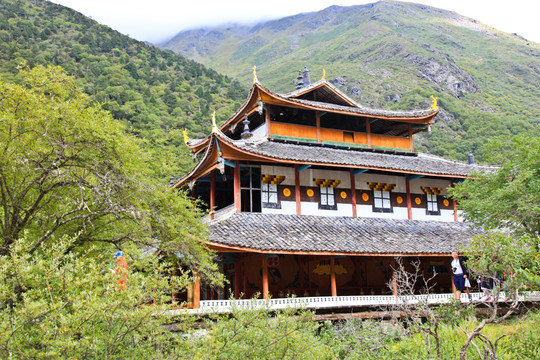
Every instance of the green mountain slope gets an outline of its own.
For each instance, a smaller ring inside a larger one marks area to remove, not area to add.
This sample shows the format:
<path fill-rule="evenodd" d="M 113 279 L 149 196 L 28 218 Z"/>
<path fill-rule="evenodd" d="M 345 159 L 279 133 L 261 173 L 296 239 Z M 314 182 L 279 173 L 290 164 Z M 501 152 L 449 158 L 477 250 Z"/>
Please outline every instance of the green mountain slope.
<path fill-rule="evenodd" d="M 384 1 L 373 4 L 348 7 L 333 6 L 319 12 L 302 14 L 260 24 L 251 27 L 232 25 L 181 32 L 163 46 L 249 84 L 251 80 L 251 66 L 257 65 L 258 77 L 262 84 L 274 91 L 287 92 L 294 89 L 297 71 L 307 65 L 311 72 L 312 81 L 320 79 L 324 67 L 328 79 L 366 106 L 395 109 L 425 108 L 431 104 L 430 95 L 438 96 L 441 109 L 432 133 L 421 135 L 416 141 L 417 149 L 464 161 L 469 151 L 482 158 L 481 147 L 488 138 L 526 133 L 536 136 L 540 133 L 540 46 L 515 35 L 506 34 L 454 13 L 418 4 Z"/>
<path fill-rule="evenodd" d="M 217 119 L 223 121 L 244 101 L 247 91 L 237 82 L 183 56 L 132 39 L 94 21 L 68 8 L 45 1 L 1 0 L 0 5 L 0 79 L 16 82 L 17 66 L 24 62 L 31 66 L 39 64 L 61 66 L 78 79 L 78 84 L 117 119 L 123 121 L 130 131 L 149 141 L 151 147 L 170 151 L 173 157 L 179 156 L 184 162 L 189 159 L 179 129 L 188 128 L 191 136 L 202 136 L 209 132 L 212 112 L 217 109 Z M 180 173 L 192 164 L 184 164 Z"/>

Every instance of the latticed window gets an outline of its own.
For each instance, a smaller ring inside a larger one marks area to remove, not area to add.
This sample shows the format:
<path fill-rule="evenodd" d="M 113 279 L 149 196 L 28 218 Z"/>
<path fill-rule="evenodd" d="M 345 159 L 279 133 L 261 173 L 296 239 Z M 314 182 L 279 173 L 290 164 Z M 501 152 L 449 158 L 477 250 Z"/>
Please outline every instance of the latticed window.
<path fill-rule="evenodd" d="M 438 194 L 439 196 L 441 190 L 440 188 L 426 187 L 422 186 L 424 187 L 421 187 L 423 191 L 426 195 L 426 206 L 427 204 L 426 213 L 428 215 L 440 215 L 440 210 L 438 202 Z"/>
<path fill-rule="evenodd" d="M 341 180 L 325 179 L 313 179 L 314 183 L 320 187 L 320 194 L 319 209 L 326 210 L 337 210 L 337 205 L 335 201 L 335 192 L 334 188 L 340 184 Z"/>
<path fill-rule="evenodd" d="M 392 208 L 390 198 L 390 191 L 382 191 L 374 190 L 373 198 L 374 200 L 373 211 L 378 212 L 392 212 Z"/>
<path fill-rule="evenodd" d="M 334 189 L 330 187 L 321 187 L 320 190 L 320 196 L 321 196 L 320 200 L 320 204 L 323 205 L 334 206 L 335 204 L 334 193 Z"/>
<path fill-rule="evenodd" d="M 378 183 L 374 182 L 368 182 L 368 186 L 373 190 L 373 212 L 379 212 L 392 213 L 393 211 L 391 200 L 391 191 L 395 189 L 395 184 Z"/>
<path fill-rule="evenodd" d="M 273 175 L 263 175 L 261 179 L 261 190 L 262 204 L 263 208 L 275 208 L 280 209 L 281 207 L 278 196 L 278 186 L 285 178 L 285 176 Z"/>

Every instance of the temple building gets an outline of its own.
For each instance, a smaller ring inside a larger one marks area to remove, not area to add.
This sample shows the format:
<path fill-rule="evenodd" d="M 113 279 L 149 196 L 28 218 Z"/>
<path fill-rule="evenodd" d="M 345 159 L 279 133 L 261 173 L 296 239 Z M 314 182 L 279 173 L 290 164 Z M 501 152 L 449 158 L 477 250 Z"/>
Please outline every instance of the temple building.
<path fill-rule="evenodd" d="M 388 284 L 392 277 L 392 266 L 397 256 L 409 261 L 419 259 L 425 274 L 436 274 L 436 292 L 450 292 L 452 286 L 449 265 L 451 251 L 466 243 L 475 232 L 461 221 L 454 201 L 446 197 L 448 187 L 487 167 L 415 152 L 413 138 L 415 133 L 429 131 L 438 112 L 435 97 L 431 109 L 399 111 L 366 108 L 358 104 L 325 79 L 311 83 L 307 68 L 299 74 L 296 91 L 286 94 L 277 94 L 261 86 L 254 71 L 254 82 L 246 102 L 219 127 L 213 122 L 212 133 L 204 139 L 186 141 L 197 163 L 189 173 L 171 182 L 171 188 L 186 188 L 208 205 L 209 247 L 217 251 L 221 270 L 228 280 L 225 290 L 217 291 L 201 284 L 194 287 L 194 307 L 200 299 L 249 298 L 258 293 L 264 298 L 331 296 L 393 293 Z"/>

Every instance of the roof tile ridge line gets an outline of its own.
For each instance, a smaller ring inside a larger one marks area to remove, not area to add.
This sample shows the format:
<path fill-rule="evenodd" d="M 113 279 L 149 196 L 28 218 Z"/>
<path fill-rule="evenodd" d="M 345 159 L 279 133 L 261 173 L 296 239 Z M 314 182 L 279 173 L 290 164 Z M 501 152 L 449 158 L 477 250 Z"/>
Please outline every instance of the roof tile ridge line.
<path fill-rule="evenodd" d="M 357 111 L 362 111 L 362 113 L 374 113 L 374 114 L 378 112 L 385 113 L 396 116 L 400 116 L 400 114 L 417 114 L 419 118 L 432 115 L 436 111 L 432 111 L 429 109 L 401 110 L 395 110 L 365 107 L 360 105 L 358 108 L 351 106 L 342 105 L 327 103 L 311 100 L 295 98 L 289 98 L 288 100 L 306 104 L 309 105 L 310 103 L 317 104 L 329 104 L 327 105 L 317 105 L 326 108 L 330 105 L 334 107 L 345 108 L 349 108 L 353 109 Z M 353 111 L 352 109 L 347 111 Z M 315 104 L 311 106 L 316 106 Z M 380 116 L 385 116 L 384 114 Z"/>
<path fill-rule="evenodd" d="M 304 87 L 284 94 L 277 94 L 285 97 L 289 97 L 298 96 L 319 86 L 328 82 L 324 79 L 320 79 L 315 82 L 310 84 L 310 85 Z"/>
<path fill-rule="evenodd" d="M 500 166 L 499 165 L 487 164 L 470 164 L 464 161 L 450 159 L 433 154 L 425 153 L 418 153 L 418 154 L 428 158 L 431 158 L 439 160 L 444 160 L 448 162 L 469 166 L 483 167 L 494 168 L 500 168 Z"/>
<path fill-rule="evenodd" d="M 208 147 L 207 145 L 206 150 L 201 158 L 198 163 L 194 166 L 192 170 L 182 177 L 176 181 L 174 185 L 170 186 L 169 189 L 173 189 L 175 188 L 186 179 L 187 179 L 199 168 L 207 157 L 213 147 L 213 142 L 211 141 L 215 133 L 213 131 L 209 136 L 210 141 L 209 142 Z"/>

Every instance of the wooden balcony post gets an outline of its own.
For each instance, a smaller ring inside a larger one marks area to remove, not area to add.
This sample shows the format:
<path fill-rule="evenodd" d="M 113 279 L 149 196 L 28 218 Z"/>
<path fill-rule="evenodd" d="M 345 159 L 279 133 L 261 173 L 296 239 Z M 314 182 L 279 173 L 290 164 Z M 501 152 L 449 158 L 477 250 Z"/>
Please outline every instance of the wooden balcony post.
<path fill-rule="evenodd" d="M 198 309 L 200 305 L 201 301 L 201 279 L 199 278 L 199 274 L 197 273 L 194 284 L 193 285 L 193 307 L 194 309 Z"/>
<path fill-rule="evenodd" d="M 351 191 L 352 213 L 353 218 L 354 217 L 357 217 L 357 203 L 356 192 L 355 181 L 355 177 L 353 173 L 353 169 L 349 169 L 350 173 Z"/>
<path fill-rule="evenodd" d="M 241 212 L 241 204 L 240 183 L 240 168 L 239 161 L 236 161 L 236 166 L 234 169 L 234 201 L 236 209 L 236 212 L 239 213 Z"/>
<path fill-rule="evenodd" d="M 269 138 L 270 138 L 271 134 L 271 128 L 270 109 L 270 105 L 268 104 L 266 104 L 265 118 L 266 130 L 266 137 Z"/>
<path fill-rule="evenodd" d="M 215 193 L 216 189 L 215 178 L 215 171 L 212 171 L 211 175 L 210 188 L 210 219 L 214 220 L 215 206 Z"/>
<path fill-rule="evenodd" d="M 296 207 L 296 211 L 297 215 L 301 215 L 301 204 L 300 185 L 300 175 L 298 171 L 298 165 L 295 164 L 294 171 L 295 169 L 295 191 Z"/>
<path fill-rule="evenodd" d="M 320 128 L 320 117 L 318 109 L 315 113 L 316 115 L 316 130 L 317 142 L 320 143 L 321 143 Z"/>
<path fill-rule="evenodd" d="M 241 272 L 241 263 L 240 256 L 238 256 L 235 261 L 234 270 L 235 270 L 234 285 L 234 298 L 239 300 L 240 296 L 240 292 Z"/>
<path fill-rule="evenodd" d="M 397 282 L 396 275 L 395 275 L 397 263 L 395 259 L 396 258 L 393 258 L 392 263 L 392 269 L 393 267 L 392 276 L 392 292 L 396 299 L 396 304 L 398 301 L 398 295 Z"/>
<path fill-rule="evenodd" d="M 336 297 L 337 295 L 336 277 L 335 270 L 335 261 L 333 256 L 330 256 L 330 278 L 331 292 L 331 296 Z"/>
<path fill-rule="evenodd" d="M 414 151 L 413 138 L 412 124 L 410 124 L 408 125 L 409 141 L 409 149 L 412 153 Z"/>
<path fill-rule="evenodd" d="M 367 142 L 367 146 L 368 148 L 372 148 L 371 141 L 371 131 L 370 122 L 369 118 L 366 118 L 366 128 Z"/>
<path fill-rule="evenodd" d="M 411 199 L 410 186 L 409 175 L 405 175 L 406 189 L 406 199 L 407 209 L 408 219 L 411 220 L 413 219 L 412 212 L 412 203 Z"/>
<path fill-rule="evenodd" d="M 266 258 L 264 254 L 261 254 L 262 262 L 261 261 L 262 271 L 262 285 L 263 299 L 268 299 L 269 295 L 268 274 L 268 268 Z"/>

